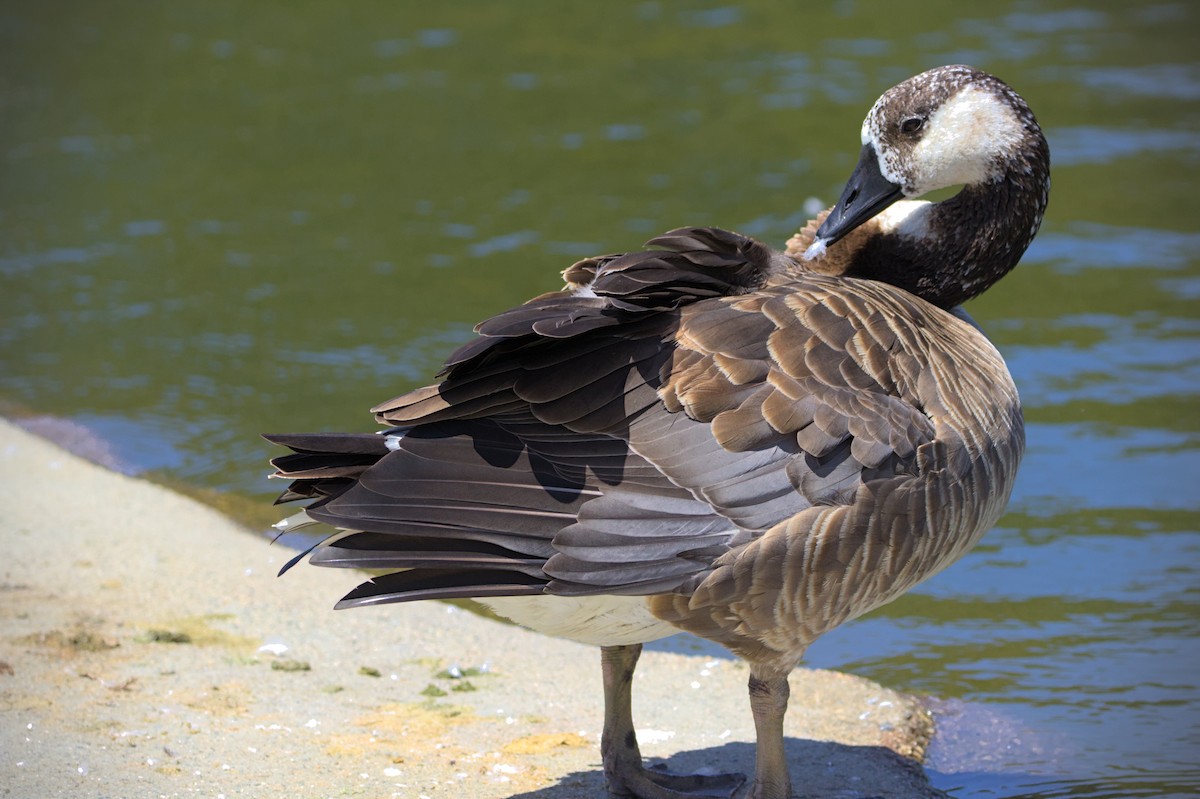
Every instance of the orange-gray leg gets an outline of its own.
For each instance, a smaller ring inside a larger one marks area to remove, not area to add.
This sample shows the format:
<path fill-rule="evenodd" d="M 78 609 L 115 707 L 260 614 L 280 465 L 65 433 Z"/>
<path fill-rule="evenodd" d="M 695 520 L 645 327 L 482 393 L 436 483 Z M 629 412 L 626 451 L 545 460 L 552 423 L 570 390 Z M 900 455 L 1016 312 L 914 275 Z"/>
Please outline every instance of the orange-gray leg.
<path fill-rule="evenodd" d="M 784 750 L 783 727 L 790 691 L 786 673 L 757 673 L 752 665 L 749 681 L 749 696 L 757 737 L 755 778 L 747 799 L 791 799 L 791 784 Z"/>

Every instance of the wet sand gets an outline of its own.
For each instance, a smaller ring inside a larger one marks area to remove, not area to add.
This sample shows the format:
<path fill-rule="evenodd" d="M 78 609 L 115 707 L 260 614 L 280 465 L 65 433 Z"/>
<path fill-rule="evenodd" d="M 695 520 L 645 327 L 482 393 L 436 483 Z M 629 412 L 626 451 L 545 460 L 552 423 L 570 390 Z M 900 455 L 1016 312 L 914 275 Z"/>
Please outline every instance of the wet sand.
<path fill-rule="evenodd" d="M 335 612 L 331 604 L 362 579 L 361 574 L 300 566 L 279 579 L 276 571 L 293 555 L 199 503 L 154 484 L 106 470 L 0 419 L 0 484 L 7 488 L 0 532 L 7 554 L 0 572 L 0 797 L 514 797 L 558 799 L 605 796 L 598 747 L 602 710 L 598 650 L 497 623 L 445 603 L 424 603 Z M 805 797 L 935 797 L 919 767 L 933 725 L 920 702 L 850 675 L 802 669 L 794 674 L 786 734 L 796 792 Z M 747 668 L 733 659 L 647 650 L 636 674 L 634 711 L 644 756 L 676 770 L 750 771 L 753 765 L 753 728 L 745 694 Z"/>

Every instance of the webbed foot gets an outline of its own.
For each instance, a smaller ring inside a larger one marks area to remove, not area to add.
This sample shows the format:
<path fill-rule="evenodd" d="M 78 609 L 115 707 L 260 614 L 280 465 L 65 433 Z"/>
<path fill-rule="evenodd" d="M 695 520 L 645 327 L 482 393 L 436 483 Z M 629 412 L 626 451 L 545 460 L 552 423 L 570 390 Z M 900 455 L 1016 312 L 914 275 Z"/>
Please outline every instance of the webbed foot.
<path fill-rule="evenodd" d="M 609 794 L 612 799 L 732 799 L 747 778 L 738 773 L 686 774 L 668 772 L 662 764 L 647 768 L 626 761 L 620 763 L 607 775 L 609 782 Z"/>

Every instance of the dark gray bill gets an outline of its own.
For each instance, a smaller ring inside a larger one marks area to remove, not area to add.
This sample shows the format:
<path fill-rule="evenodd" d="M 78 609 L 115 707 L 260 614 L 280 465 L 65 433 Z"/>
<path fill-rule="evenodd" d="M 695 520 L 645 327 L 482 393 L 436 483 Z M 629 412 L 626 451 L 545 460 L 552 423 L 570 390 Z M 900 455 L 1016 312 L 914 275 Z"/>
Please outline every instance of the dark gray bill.
<path fill-rule="evenodd" d="M 858 163 L 847 184 L 838 202 L 815 234 L 827 244 L 832 244 L 898 200 L 903 196 L 901 187 L 887 180 L 880 171 L 877 154 L 872 144 L 866 144 L 862 149 Z"/>

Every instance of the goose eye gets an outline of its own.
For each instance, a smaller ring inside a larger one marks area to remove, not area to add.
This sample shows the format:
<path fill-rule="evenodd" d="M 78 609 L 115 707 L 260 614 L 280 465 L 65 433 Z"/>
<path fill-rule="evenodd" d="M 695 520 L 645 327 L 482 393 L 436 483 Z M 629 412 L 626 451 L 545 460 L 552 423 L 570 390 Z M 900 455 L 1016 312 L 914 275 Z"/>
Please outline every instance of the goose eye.
<path fill-rule="evenodd" d="M 925 120 L 919 117 L 913 117 L 905 120 L 901 123 L 900 128 L 901 132 L 907 134 L 911 134 L 916 132 L 922 128 Z"/>

